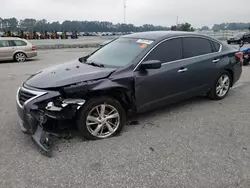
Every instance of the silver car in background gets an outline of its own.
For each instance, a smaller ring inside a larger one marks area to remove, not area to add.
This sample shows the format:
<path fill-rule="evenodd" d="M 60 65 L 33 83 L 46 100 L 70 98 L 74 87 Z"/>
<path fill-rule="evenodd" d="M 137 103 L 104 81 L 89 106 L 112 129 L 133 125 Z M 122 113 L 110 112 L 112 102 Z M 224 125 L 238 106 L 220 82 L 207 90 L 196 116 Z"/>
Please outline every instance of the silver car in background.
<path fill-rule="evenodd" d="M 33 45 L 28 41 L 27 40 L 15 37 L 0 37 L 0 61 L 7 60 L 13 60 L 19 62 L 24 62 L 27 58 L 31 58 L 37 56 L 37 52 L 35 46 Z"/>

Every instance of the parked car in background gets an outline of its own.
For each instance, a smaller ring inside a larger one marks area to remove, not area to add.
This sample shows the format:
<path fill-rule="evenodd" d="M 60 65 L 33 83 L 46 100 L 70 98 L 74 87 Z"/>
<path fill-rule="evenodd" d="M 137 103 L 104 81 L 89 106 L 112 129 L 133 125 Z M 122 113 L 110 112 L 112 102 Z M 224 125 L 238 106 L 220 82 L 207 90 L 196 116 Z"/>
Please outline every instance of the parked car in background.
<path fill-rule="evenodd" d="M 108 138 L 119 133 L 125 124 L 128 112 L 139 113 L 151 110 L 168 104 L 204 94 L 215 100 L 220 100 L 227 96 L 230 89 L 240 78 L 242 71 L 241 59 L 237 56 L 238 50 L 210 37 L 188 32 L 180 32 L 160 31 L 139 33 L 123 36 L 98 49 L 91 54 L 73 61 L 42 70 L 33 75 L 21 85 L 17 92 L 17 109 L 21 122 L 20 127 L 26 134 L 30 134 L 37 144 L 46 152 L 48 151 L 49 132 L 62 128 L 66 125 L 76 126 L 83 137 L 91 140 Z"/>
<path fill-rule="evenodd" d="M 27 58 L 31 58 L 37 56 L 37 52 L 35 46 L 33 45 L 28 41 L 27 40 L 14 37 L 0 37 L 0 60 L 13 60 L 19 62 L 24 62 Z"/>
<path fill-rule="evenodd" d="M 234 35 L 235 36 L 229 38 L 227 41 L 228 44 L 236 44 L 234 43 L 239 44 L 250 43 L 250 32 L 241 32 L 243 33 L 238 33 Z"/>

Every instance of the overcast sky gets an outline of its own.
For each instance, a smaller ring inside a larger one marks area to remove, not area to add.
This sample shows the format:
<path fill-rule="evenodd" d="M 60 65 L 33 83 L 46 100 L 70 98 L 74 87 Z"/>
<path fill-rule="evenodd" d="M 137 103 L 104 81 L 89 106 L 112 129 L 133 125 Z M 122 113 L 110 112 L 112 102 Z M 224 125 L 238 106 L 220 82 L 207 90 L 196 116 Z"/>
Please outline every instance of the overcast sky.
<path fill-rule="evenodd" d="M 127 23 L 132 23 L 136 25 L 140 25 L 146 23 L 158 25 L 170 26 L 176 23 L 177 16 L 179 16 L 179 22 L 190 22 L 193 26 L 198 27 L 205 25 L 211 26 L 215 23 L 230 22 L 250 22 L 250 0 L 238 0 L 240 1 L 232 0 L 127 0 Z M 123 22 L 123 0 L 0 0 L 0 17 L 4 18 L 13 17 L 20 19 L 27 18 L 43 19 L 44 18 L 50 21 L 59 21 L 61 22 L 67 19 L 70 20 L 88 20 L 111 21 L 115 23 Z"/>

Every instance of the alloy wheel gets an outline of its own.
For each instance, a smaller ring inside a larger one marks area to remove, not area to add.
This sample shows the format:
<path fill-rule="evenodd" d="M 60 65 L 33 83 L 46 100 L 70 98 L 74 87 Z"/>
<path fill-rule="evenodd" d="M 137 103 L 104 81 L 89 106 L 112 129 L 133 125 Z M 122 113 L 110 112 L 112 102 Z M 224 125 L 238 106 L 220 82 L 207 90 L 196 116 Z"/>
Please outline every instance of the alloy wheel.
<path fill-rule="evenodd" d="M 229 76 L 224 74 L 224 75 L 221 76 L 218 81 L 216 87 L 216 93 L 218 97 L 224 97 L 227 93 L 229 91 L 230 85 L 230 80 Z"/>
<path fill-rule="evenodd" d="M 114 106 L 107 104 L 100 104 L 100 105 L 93 107 L 88 114 L 86 121 L 86 125 L 89 132 L 94 136 L 98 138 L 106 138 L 110 136 L 114 133 L 115 133 L 118 128 L 120 124 L 120 116 L 118 111 Z"/>

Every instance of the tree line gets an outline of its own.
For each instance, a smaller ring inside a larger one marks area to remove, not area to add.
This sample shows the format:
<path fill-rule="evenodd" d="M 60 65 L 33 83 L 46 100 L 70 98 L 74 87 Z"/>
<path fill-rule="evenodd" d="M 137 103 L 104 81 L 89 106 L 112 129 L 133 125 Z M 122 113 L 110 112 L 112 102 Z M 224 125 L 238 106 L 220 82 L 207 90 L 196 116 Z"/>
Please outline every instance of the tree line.
<path fill-rule="evenodd" d="M 249 29 L 250 31 L 250 23 L 238 23 L 234 22 L 232 23 L 228 23 L 214 24 L 212 28 L 211 29 L 215 31 L 226 30 L 242 30 Z M 209 30 L 210 28 L 208 26 L 204 26 L 199 30 Z"/>
<path fill-rule="evenodd" d="M 6 31 L 17 32 L 24 31 L 35 32 L 33 31 L 40 32 L 53 32 L 57 31 L 68 32 L 76 31 L 81 32 L 141 32 L 145 31 L 168 30 L 195 31 L 195 29 L 189 23 L 185 23 L 174 25 L 170 27 L 162 26 L 158 26 L 150 24 L 145 24 L 141 26 L 136 26 L 132 24 L 128 24 L 120 23 L 115 24 L 111 22 L 105 21 L 74 21 L 66 20 L 61 23 L 57 21 L 55 22 L 49 22 L 45 19 L 39 20 L 32 18 L 28 18 L 19 20 L 15 18 L 0 18 L 0 31 Z M 220 24 L 214 24 L 211 29 L 215 31 L 224 30 L 237 30 L 246 29 L 250 28 L 250 23 L 222 23 Z M 204 26 L 198 30 L 209 30 L 210 28 L 208 26 Z"/>
<path fill-rule="evenodd" d="M 132 24 L 126 24 L 122 23 L 114 24 L 112 22 L 104 21 L 73 21 L 67 20 L 61 23 L 57 21 L 58 22 L 48 22 L 46 19 L 38 20 L 32 18 L 28 18 L 21 20 L 14 18 L 8 18 L 6 19 L 0 18 L 0 31 L 7 31 L 16 32 L 25 31 L 34 32 L 34 31 L 43 33 L 47 31 L 48 32 L 54 32 L 58 31 L 65 32 L 70 32 L 74 31 L 83 32 L 141 32 L 145 31 L 168 30 L 173 30 L 192 31 L 194 30 L 189 23 L 184 23 L 177 26 L 166 27 L 164 26 L 158 26 L 150 24 L 145 24 L 141 26 L 136 26 Z"/>
<path fill-rule="evenodd" d="M 58 22 L 48 22 L 46 19 L 38 20 L 32 18 L 28 18 L 21 20 L 20 21 L 15 18 L 10 18 L 4 19 L 0 18 L 0 30 L 5 31 L 17 32 L 21 30 L 26 31 L 32 32 L 34 31 L 39 32 L 43 32 L 47 31 L 49 32 L 62 31 L 66 31 L 70 32 L 74 31 L 83 32 L 136 32 L 147 31 L 166 30 L 170 30 L 170 28 L 168 27 L 161 26 L 157 26 L 150 24 L 145 24 L 141 26 L 136 26 L 132 24 L 122 24 L 124 23 L 113 24 L 112 22 L 104 21 L 73 21 L 67 20 L 61 23 L 57 21 Z"/>

